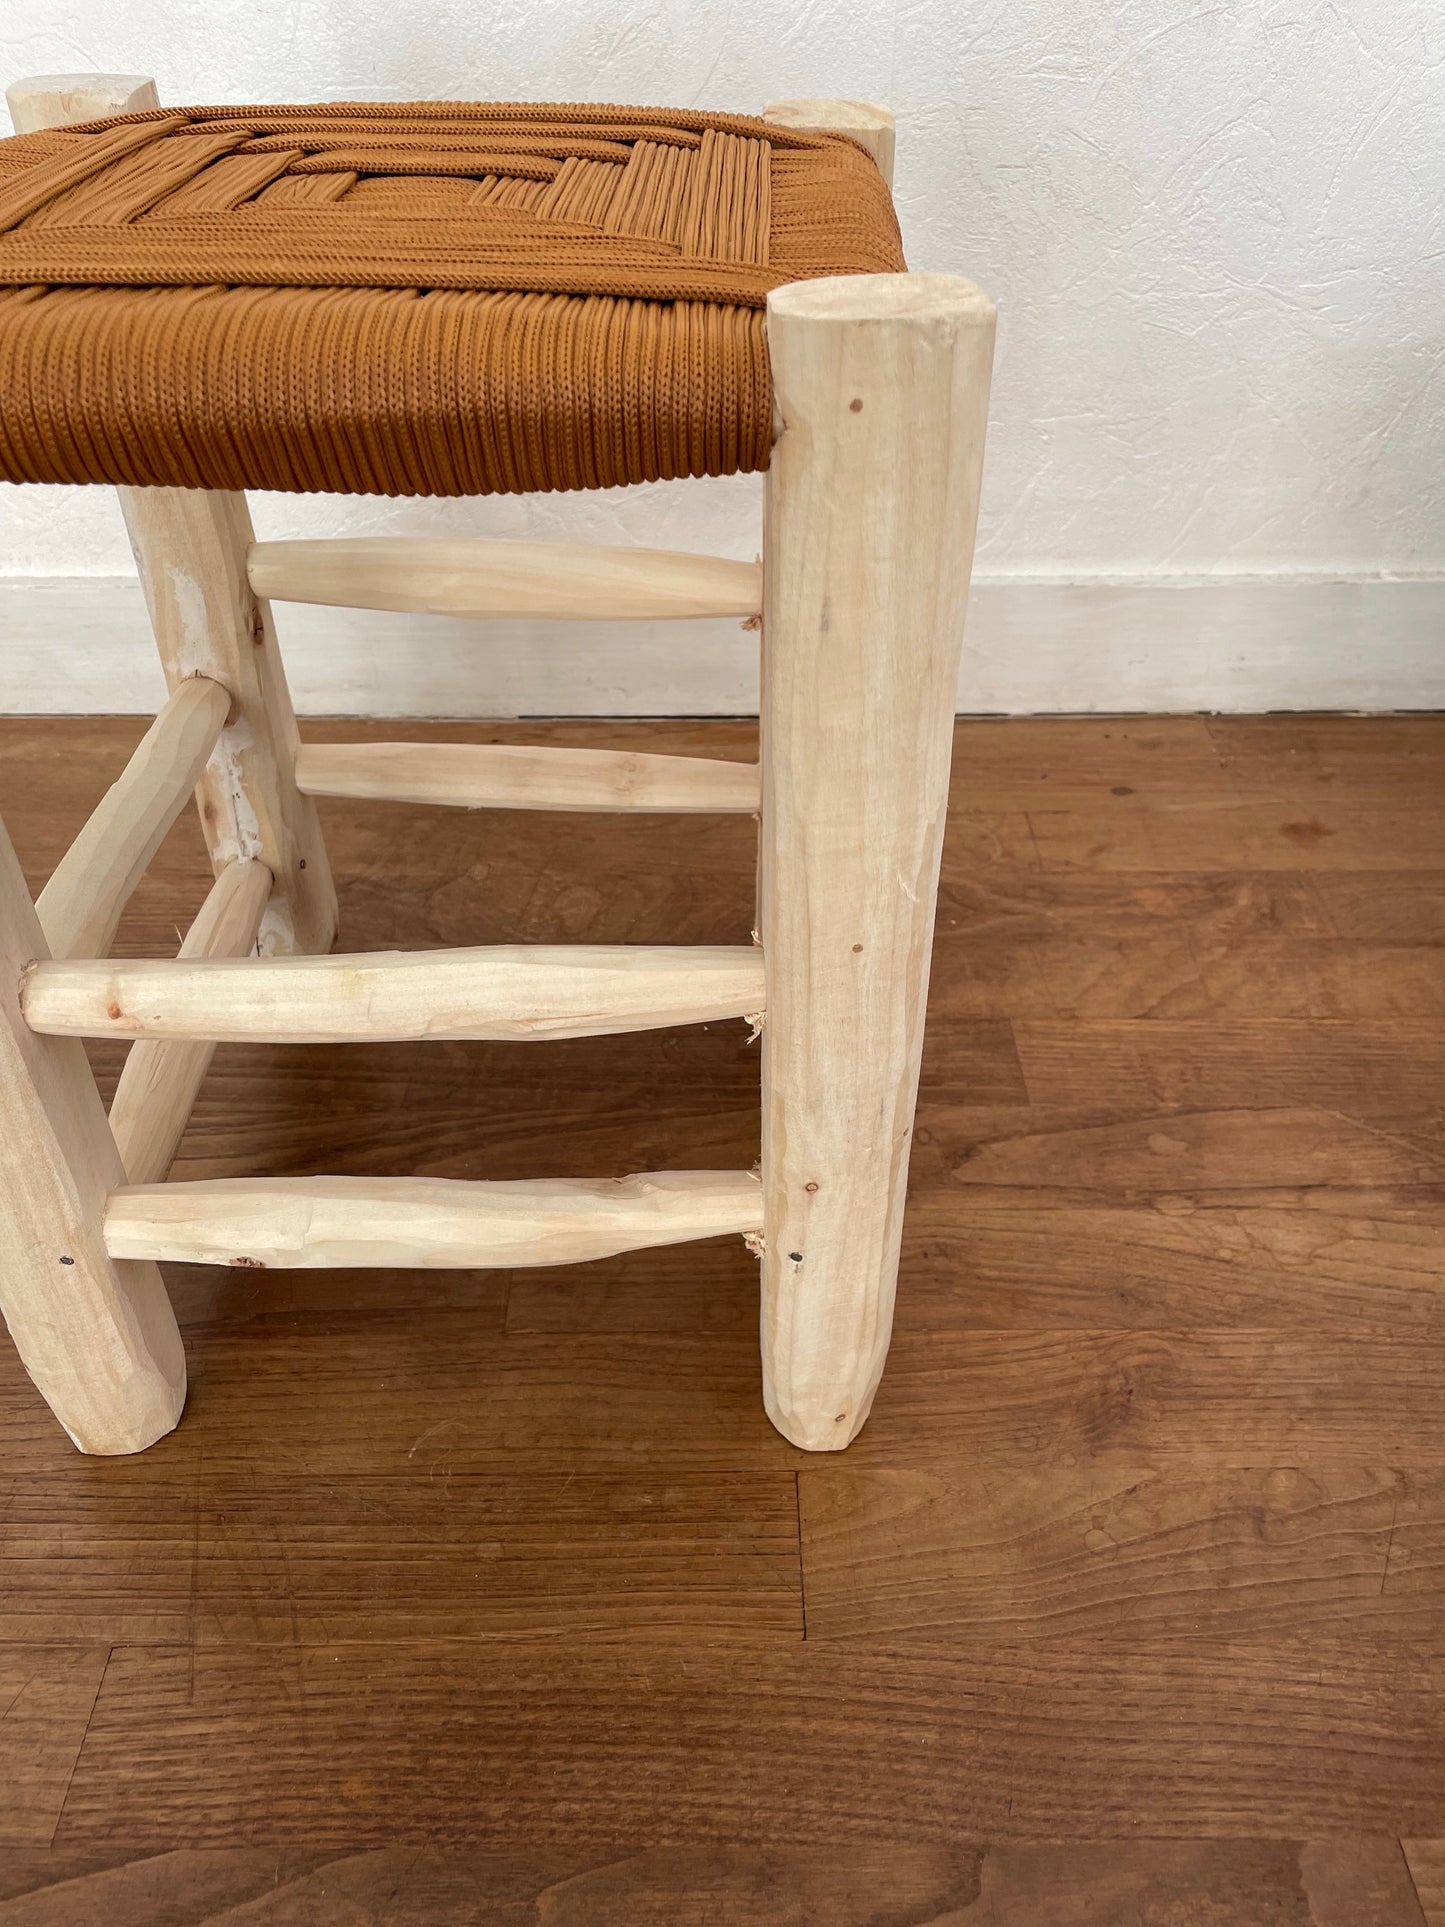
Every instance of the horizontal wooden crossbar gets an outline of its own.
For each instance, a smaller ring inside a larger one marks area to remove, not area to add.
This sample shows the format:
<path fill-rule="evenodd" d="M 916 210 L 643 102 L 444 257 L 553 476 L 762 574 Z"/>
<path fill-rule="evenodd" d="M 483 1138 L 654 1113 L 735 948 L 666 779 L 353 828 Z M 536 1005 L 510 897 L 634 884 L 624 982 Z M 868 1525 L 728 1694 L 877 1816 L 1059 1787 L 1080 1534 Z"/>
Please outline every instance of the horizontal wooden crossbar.
<path fill-rule="evenodd" d="M 220 735 L 231 705 L 231 695 L 219 682 L 198 675 L 179 683 L 136 749 L 121 776 L 105 794 L 46 884 L 35 906 L 53 957 L 105 957 L 114 938 L 122 911 L 173 822 L 188 801 Z"/>
<path fill-rule="evenodd" d="M 652 619 L 758 615 L 762 607 L 762 565 L 669 551 L 457 538 L 372 537 L 256 543 L 249 551 L 247 566 L 252 590 L 268 599 L 358 608 L 471 617 L 537 616 L 558 619 Z"/>
<path fill-rule="evenodd" d="M 140 1184 L 162 1181 L 170 1166 L 216 1046 L 208 1041 L 138 1039 L 130 1048 L 109 1110 L 110 1126 L 130 1182 Z M 275 882 L 269 867 L 257 861 L 236 861 L 220 873 L 179 949 L 181 959 L 244 957 L 251 954 Z"/>
<path fill-rule="evenodd" d="M 764 1001 L 763 954 L 756 948 L 568 946 L 516 946 L 240 960 L 44 961 L 29 966 L 22 983 L 22 1011 L 32 1030 L 56 1035 L 154 1037 L 289 1043 L 426 1039 L 538 1039 L 608 1034 L 761 1014 Z"/>
<path fill-rule="evenodd" d="M 429 1178 L 384 1179 L 349 1177 L 238 1179 L 124 1187 L 110 1195 L 104 1219 L 105 1247 L 116 1258 L 293 1268 L 348 1266 L 415 1268 L 515 1267 L 580 1262 L 627 1250 L 759 1230 L 763 1211 L 758 1176 L 746 1171 L 674 1171 L 598 1181 L 556 1180 L 477 1182 Z"/>
<path fill-rule="evenodd" d="M 756 764 L 633 752 L 538 746 L 394 742 L 302 745 L 296 759 L 297 787 L 305 794 L 478 808 L 544 809 L 583 812 L 620 811 L 756 813 L 760 806 L 760 776 Z"/>

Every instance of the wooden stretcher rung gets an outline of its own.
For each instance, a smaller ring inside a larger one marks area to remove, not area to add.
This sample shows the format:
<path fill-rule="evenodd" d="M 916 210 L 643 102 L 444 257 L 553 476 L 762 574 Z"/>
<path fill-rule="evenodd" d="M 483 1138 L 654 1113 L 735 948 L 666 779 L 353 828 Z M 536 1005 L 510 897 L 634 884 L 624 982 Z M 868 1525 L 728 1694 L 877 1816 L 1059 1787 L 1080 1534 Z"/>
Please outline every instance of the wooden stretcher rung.
<path fill-rule="evenodd" d="M 759 1230 L 763 1210 L 758 1176 L 748 1171 L 671 1171 L 607 1180 L 547 1180 L 483 1182 L 429 1178 L 328 1177 L 232 1179 L 123 1187 L 109 1195 L 104 1221 L 104 1242 L 111 1257 L 265 1267 L 503 1268 L 575 1263 L 638 1248 Z"/>
<path fill-rule="evenodd" d="M 123 773 L 105 794 L 38 896 L 35 907 L 53 957 L 104 957 L 112 944 L 123 909 L 171 826 L 192 795 L 220 735 L 231 706 L 230 693 L 216 680 L 196 675 L 179 683 L 132 755 Z"/>
<path fill-rule="evenodd" d="M 256 543 L 248 552 L 247 568 L 252 591 L 266 599 L 346 607 L 477 618 L 532 616 L 559 619 L 646 619 L 759 616 L 762 606 L 761 564 L 671 551 L 461 538 L 364 537 Z"/>
<path fill-rule="evenodd" d="M 762 953 L 755 947 L 564 946 L 497 947 L 235 960 L 43 961 L 32 964 L 22 979 L 22 1014 L 32 1030 L 54 1035 L 291 1043 L 443 1039 L 538 1039 L 610 1034 L 745 1016 L 759 1020 L 765 999 Z"/>
<path fill-rule="evenodd" d="M 302 745 L 296 757 L 296 783 L 303 794 L 429 804 L 475 809 L 523 809 L 596 812 L 756 813 L 760 806 L 760 779 L 757 764 L 657 754 L 549 746 L 388 742 Z"/>

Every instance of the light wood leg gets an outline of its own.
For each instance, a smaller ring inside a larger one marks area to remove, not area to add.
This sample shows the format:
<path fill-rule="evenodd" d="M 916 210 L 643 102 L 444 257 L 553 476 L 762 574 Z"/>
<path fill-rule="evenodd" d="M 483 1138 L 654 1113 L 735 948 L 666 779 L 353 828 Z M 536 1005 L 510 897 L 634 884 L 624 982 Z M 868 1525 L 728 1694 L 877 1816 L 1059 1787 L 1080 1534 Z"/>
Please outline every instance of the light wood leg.
<path fill-rule="evenodd" d="M 892 113 L 886 106 L 876 103 L 841 99 L 790 98 L 769 101 L 763 109 L 763 118 L 778 125 L 809 132 L 829 132 L 845 134 L 867 149 L 874 159 L 885 182 L 891 188 L 893 184 L 895 153 L 895 121 Z"/>
<path fill-rule="evenodd" d="M 782 1433 L 809 1450 L 844 1447 L 867 1419 L 890 1336 L 947 793 L 956 684 L 980 482 L 994 326 L 993 306 L 973 284 L 939 275 L 823 279 L 784 287 L 768 297 L 769 343 L 780 431 L 766 481 L 761 924 L 767 984 L 764 1048 L 762 1345 L 766 1410 Z"/>
<path fill-rule="evenodd" d="M 78 74 L 29 76 L 13 82 L 5 92 L 15 133 L 22 134 L 119 114 L 146 111 L 159 106 L 154 80 L 147 76 L 82 73 Z"/>
<path fill-rule="evenodd" d="M 194 490 L 120 488 L 120 499 L 169 685 L 199 674 L 221 681 L 234 697 L 231 717 L 197 789 L 203 826 L 217 875 L 238 860 L 267 864 L 276 881 L 258 939 L 260 955 L 313 954 L 329 951 L 337 933 L 336 898 L 314 803 L 295 786 L 295 762 L 299 740 L 269 607 L 250 590 L 245 559 L 254 536 L 244 495 Z"/>
<path fill-rule="evenodd" d="M 196 791 L 203 827 L 217 876 L 237 861 L 259 860 L 270 868 L 276 883 L 257 941 L 262 955 L 311 954 L 329 951 L 338 932 L 336 899 L 314 803 L 296 788 L 294 766 L 299 739 L 269 606 L 251 591 L 246 556 L 255 539 L 244 495 L 194 490 L 122 488 L 118 491 L 169 687 L 197 674 L 221 682 L 234 698 L 231 716 Z M 7 89 L 7 101 L 18 133 L 159 105 L 153 81 L 141 76 L 75 75 L 25 78 Z"/>
<path fill-rule="evenodd" d="M 185 1399 L 185 1363 L 177 1325 L 159 1272 L 151 1262 L 112 1260 L 107 1254 L 102 1228 L 107 1195 L 126 1179 L 81 1043 L 32 1034 L 19 1013 L 20 973 L 30 961 L 49 954 L 8 835 L 0 824 L 0 1307 L 25 1367 L 61 1424 L 82 1452 L 113 1454 L 139 1451 L 176 1426 Z"/>

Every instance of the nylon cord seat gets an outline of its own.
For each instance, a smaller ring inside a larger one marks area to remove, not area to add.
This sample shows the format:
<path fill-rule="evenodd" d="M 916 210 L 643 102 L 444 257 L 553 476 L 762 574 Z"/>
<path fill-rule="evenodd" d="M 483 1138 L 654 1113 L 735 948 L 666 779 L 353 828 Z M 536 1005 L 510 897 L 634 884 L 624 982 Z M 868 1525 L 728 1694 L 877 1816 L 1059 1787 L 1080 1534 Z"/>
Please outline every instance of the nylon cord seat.
<path fill-rule="evenodd" d="M 852 140 L 724 114 L 606 106 L 334 103 L 148 111 L 0 140 L 0 480 L 407 495 L 462 495 L 579 489 L 765 469 L 773 436 L 764 306 L 769 290 L 793 280 L 905 268 L 891 196 L 870 155 Z"/>

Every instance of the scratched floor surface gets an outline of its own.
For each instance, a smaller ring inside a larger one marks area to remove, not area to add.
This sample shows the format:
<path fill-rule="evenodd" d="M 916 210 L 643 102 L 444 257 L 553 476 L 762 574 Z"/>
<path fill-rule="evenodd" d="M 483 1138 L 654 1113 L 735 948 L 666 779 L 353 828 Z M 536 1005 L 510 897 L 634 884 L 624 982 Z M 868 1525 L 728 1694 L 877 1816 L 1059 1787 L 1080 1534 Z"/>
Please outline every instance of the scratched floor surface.
<path fill-rule="evenodd" d="M 770 1430 L 757 1397 L 755 1265 L 736 1240 L 517 1274 L 169 1272 L 190 1358 L 191 1398 L 180 1429 L 139 1459 L 76 1456 L 0 1342 L 0 1927 L 191 1927 L 191 1923 L 767 1927 L 1442 1927 L 1445 1905 L 1445 718 L 981 722 L 960 726 L 897 1336 L 870 1427 L 846 1456 L 807 1457 Z M 296 1171 L 515 1177 L 746 1164 L 756 1155 L 758 1056 L 742 1023 L 559 1044 L 221 1048 L 175 1175 Z M 753 919 L 751 820 L 533 816 L 323 805 L 349 949 L 504 941 L 745 942 Z M 137 720 L 0 722 L 0 808 L 37 886 L 141 733 Z M 177 828 L 127 914 L 120 951 L 165 955 L 201 899 L 207 871 L 192 822 Z M 432 733 L 752 755 L 744 724 L 438 726 Z M 315 738 L 429 732 L 317 724 Z"/>

